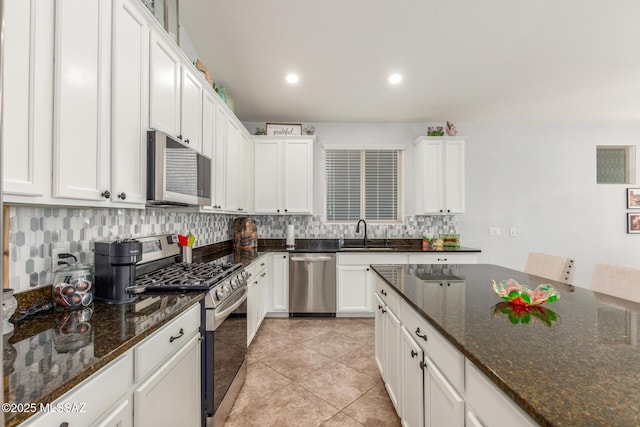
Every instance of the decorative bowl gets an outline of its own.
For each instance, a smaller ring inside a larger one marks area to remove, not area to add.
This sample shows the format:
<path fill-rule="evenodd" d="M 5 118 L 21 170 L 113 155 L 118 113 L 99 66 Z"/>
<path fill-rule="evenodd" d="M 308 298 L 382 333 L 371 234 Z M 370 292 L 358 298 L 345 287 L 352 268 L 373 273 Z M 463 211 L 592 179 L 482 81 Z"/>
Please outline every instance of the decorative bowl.
<path fill-rule="evenodd" d="M 492 279 L 492 286 L 496 294 L 502 299 L 516 305 L 529 306 L 535 306 L 554 301 L 560 298 L 560 294 L 551 284 L 540 284 L 534 289 L 529 288 L 528 286 L 519 284 L 516 280 L 513 279 L 503 280 L 498 283 Z"/>

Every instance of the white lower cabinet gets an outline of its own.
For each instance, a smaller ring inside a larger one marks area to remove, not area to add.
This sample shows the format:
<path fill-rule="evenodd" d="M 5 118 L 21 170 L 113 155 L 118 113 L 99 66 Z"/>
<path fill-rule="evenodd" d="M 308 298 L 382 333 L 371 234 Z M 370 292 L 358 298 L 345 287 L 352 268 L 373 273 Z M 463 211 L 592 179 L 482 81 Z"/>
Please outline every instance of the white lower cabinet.
<path fill-rule="evenodd" d="M 150 377 L 134 390 L 134 425 L 139 426 L 198 426 L 202 422 L 201 415 L 201 372 L 200 335 L 196 334 L 174 355 L 165 363 L 152 373 Z"/>
<path fill-rule="evenodd" d="M 110 426 L 115 424 L 109 424 L 110 420 L 122 420 L 122 426 L 130 425 L 131 413 L 131 407 L 126 405 L 123 409 L 118 406 L 113 409 L 115 403 L 120 401 L 124 397 L 127 401 L 133 378 L 133 356 L 132 351 L 128 351 L 71 390 L 51 404 L 52 412 L 41 412 L 25 422 L 22 426 L 39 427 L 47 427 L 64 425 L 75 426 L 101 425 Z M 74 411 L 57 412 L 52 408 L 78 408 Z"/>
<path fill-rule="evenodd" d="M 424 377 L 424 403 L 425 427 L 438 427 L 442 426 L 453 427 L 464 427 L 464 401 L 430 359 L 425 357 L 424 367 L 426 371 Z"/>
<path fill-rule="evenodd" d="M 337 305 L 336 309 L 337 313 L 345 313 L 362 314 L 371 313 L 372 309 L 371 305 L 372 301 L 371 296 L 373 291 L 370 276 L 371 274 L 369 265 L 348 265 L 338 267 L 337 272 Z"/>
<path fill-rule="evenodd" d="M 401 341 L 401 354 L 402 400 L 400 403 L 400 411 L 401 422 L 403 427 L 419 427 L 424 425 L 423 396 L 424 396 L 423 385 L 423 351 L 412 337 L 410 333 L 402 326 Z"/>
<path fill-rule="evenodd" d="M 132 404 L 130 398 L 126 398 L 115 407 L 102 421 L 98 423 L 95 427 L 132 427 Z"/>
<path fill-rule="evenodd" d="M 266 297 L 267 283 L 269 278 L 268 263 L 268 256 L 263 256 L 255 261 L 247 267 L 246 271 L 250 274 L 248 281 L 247 308 L 247 346 L 250 345 L 258 330 L 265 316 L 266 310 Z"/>
<path fill-rule="evenodd" d="M 271 277 L 267 284 L 267 312 L 269 316 L 276 317 L 288 316 L 289 310 L 289 254 L 282 252 L 271 253 L 270 267 Z"/>
<path fill-rule="evenodd" d="M 384 299 L 385 295 L 376 293 L 377 310 L 375 316 L 375 327 L 376 343 L 375 352 L 376 362 L 380 370 L 385 387 L 390 398 L 397 412 L 400 413 L 399 406 L 399 402 L 401 402 L 402 381 L 399 349 L 401 344 L 401 323 Z"/>

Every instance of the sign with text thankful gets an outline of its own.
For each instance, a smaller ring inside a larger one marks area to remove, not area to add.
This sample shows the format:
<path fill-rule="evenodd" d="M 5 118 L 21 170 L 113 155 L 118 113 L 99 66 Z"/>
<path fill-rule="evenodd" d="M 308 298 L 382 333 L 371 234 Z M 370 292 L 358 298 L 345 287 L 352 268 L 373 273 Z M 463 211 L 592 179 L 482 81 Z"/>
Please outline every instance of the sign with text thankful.
<path fill-rule="evenodd" d="M 302 135 L 302 124 L 271 123 L 266 123 L 266 134 L 273 136 L 298 136 Z"/>

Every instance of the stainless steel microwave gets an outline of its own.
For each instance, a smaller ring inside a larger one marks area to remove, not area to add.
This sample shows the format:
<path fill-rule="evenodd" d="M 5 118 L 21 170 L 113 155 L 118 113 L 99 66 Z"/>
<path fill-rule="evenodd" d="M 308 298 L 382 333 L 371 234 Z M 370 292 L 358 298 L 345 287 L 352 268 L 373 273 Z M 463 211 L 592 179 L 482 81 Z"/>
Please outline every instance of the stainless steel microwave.
<path fill-rule="evenodd" d="M 147 135 L 147 204 L 155 206 L 170 205 L 186 206 L 190 205 L 211 206 L 211 172 L 212 164 L 211 159 L 199 153 L 188 145 L 171 137 L 162 131 L 150 130 Z"/>

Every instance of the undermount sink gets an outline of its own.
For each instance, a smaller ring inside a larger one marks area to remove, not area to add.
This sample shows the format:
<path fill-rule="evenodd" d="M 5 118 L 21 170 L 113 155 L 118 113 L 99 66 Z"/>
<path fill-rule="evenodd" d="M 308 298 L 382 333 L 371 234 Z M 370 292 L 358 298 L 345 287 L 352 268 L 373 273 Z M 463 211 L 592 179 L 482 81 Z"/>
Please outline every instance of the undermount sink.
<path fill-rule="evenodd" d="M 389 247 L 344 247 L 340 250 L 345 251 L 390 251 L 394 249 L 390 247 Z"/>

